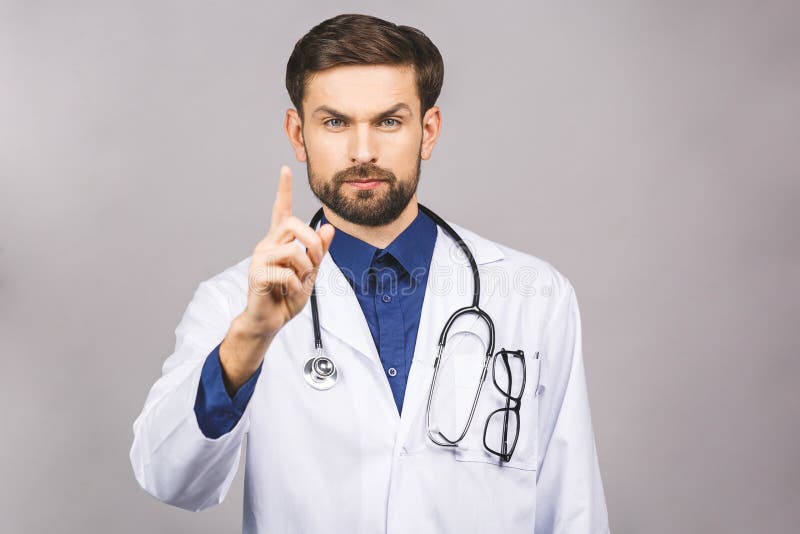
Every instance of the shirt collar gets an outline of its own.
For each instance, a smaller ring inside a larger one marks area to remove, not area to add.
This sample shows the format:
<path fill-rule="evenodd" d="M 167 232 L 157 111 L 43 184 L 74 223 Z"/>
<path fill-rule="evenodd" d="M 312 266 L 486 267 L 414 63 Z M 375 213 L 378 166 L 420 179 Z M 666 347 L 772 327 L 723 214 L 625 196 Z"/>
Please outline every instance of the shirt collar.
<path fill-rule="evenodd" d="M 408 273 L 413 274 L 416 281 L 429 269 L 437 234 L 436 223 L 419 209 L 418 214 L 409 226 L 405 229 L 384 249 L 379 249 L 337 228 L 329 250 L 334 261 L 346 277 L 360 288 L 377 252 L 384 250 L 390 253 Z M 323 214 L 321 224 L 329 223 Z"/>

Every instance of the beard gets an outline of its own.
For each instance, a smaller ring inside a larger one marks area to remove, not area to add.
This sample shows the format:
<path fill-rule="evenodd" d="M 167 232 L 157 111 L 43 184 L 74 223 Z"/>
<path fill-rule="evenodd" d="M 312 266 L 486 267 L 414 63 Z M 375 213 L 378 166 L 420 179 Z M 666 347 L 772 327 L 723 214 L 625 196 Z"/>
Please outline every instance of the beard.
<path fill-rule="evenodd" d="M 327 181 L 319 179 L 314 173 L 310 158 L 307 157 L 307 171 L 310 188 L 319 201 L 334 213 L 343 219 L 354 224 L 371 227 L 383 226 L 395 221 L 407 206 L 416 192 L 420 175 L 421 155 L 418 155 L 416 166 L 411 175 L 400 181 L 395 174 L 372 163 L 354 166 L 336 173 Z M 385 181 L 385 184 L 369 190 L 355 190 L 355 196 L 343 192 L 343 188 L 348 187 L 346 181 L 367 178 Z"/>

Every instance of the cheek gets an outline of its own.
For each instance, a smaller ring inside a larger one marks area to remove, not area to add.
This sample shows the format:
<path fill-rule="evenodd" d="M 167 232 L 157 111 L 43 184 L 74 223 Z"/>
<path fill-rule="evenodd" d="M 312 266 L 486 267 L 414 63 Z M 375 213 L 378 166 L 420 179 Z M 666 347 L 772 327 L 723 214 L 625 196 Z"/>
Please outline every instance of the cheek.
<path fill-rule="evenodd" d="M 315 166 L 321 169 L 329 165 L 334 165 L 342 160 L 346 160 L 346 141 L 343 136 L 315 136 L 311 135 L 306 137 L 305 142 L 306 153 L 310 159 L 312 159 Z"/>
<path fill-rule="evenodd" d="M 415 159 L 419 153 L 422 137 L 416 132 L 409 132 L 398 135 L 388 136 L 385 141 L 384 148 L 387 154 L 389 153 L 403 160 L 411 158 Z"/>

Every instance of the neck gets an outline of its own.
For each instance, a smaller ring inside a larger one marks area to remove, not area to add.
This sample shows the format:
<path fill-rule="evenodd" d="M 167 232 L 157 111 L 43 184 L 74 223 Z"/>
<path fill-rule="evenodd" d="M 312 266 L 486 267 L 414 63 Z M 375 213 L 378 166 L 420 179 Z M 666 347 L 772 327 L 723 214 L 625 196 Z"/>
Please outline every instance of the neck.
<path fill-rule="evenodd" d="M 414 221 L 418 213 L 417 198 L 416 193 L 407 206 L 395 220 L 386 225 L 376 227 L 359 225 L 345 220 L 334 213 L 325 206 L 323 206 L 323 211 L 326 218 L 333 226 L 379 249 L 383 249 L 393 242 L 396 237 L 401 233 Z"/>

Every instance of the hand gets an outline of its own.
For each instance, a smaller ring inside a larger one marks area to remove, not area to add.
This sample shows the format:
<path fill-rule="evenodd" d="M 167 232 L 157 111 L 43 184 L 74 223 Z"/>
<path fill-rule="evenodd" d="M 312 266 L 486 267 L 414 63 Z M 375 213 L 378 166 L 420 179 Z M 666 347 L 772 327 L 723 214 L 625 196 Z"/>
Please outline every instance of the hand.
<path fill-rule="evenodd" d="M 289 166 L 281 166 L 277 195 L 273 206 L 271 226 L 266 236 L 254 249 L 248 273 L 248 293 L 247 306 L 239 318 L 246 324 L 250 334 L 271 338 L 304 307 L 311 293 L 321 261 L 329 249 L 334 233 L 334 227 L 330 224 L 325 224 L 315 231 L 305 222 L 292 215 L 292 175 Z M 305 252 L 293 242 L 297 238 L 306 248 Z"/>

